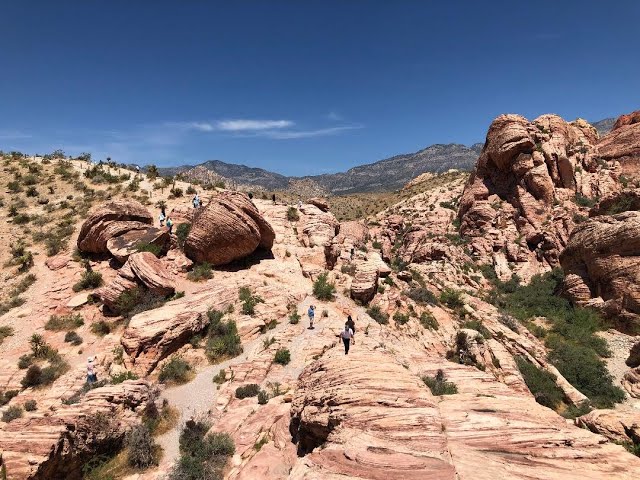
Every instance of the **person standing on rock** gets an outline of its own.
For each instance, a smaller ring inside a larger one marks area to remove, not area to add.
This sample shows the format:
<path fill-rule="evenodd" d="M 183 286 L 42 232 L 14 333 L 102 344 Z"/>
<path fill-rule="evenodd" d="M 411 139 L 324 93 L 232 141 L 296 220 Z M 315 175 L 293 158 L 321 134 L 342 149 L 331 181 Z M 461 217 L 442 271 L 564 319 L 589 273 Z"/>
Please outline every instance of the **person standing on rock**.
<path fill-rule="evenodd" d="M 172 233 L 173 221 L 169 218 L 171 217 L 167 217 L 166 221 L 166 225 L 168 229 L 169 233 L 170 236 Z"/>
<path fill-rule="evenodd" d="M 200 199 L 197 193 L 197 191 L 192 201 L 194 208 L 198 208 L 200 205 Z"/>
<path fill-rule="evenodd" d="M 340 337 L 342 338 L 345 350 L 345 355 L 348 355 L 350 346 L 353 339 L 354 335 L 353 331 L 347 326 L 346 324 L 344 330 L 340 333 Z"/>
<path fill-rule="evenodd" d="M 310 323 L 309 329 L 314 329 L 315 306 L 313 305 L 311 305 L 308 310 L 308 315 Z"/>
<path fill-rule="evenodd" d="M 355 344 L 355 333 L 356 329 L 355 327 L 355 323 L 352 318 L 351 315 L 348 315 L 347 322 L 346 320 L 345 326 L 352 330 L 353 337 L 352 335 L 353 341 L 352 343 Z"/>
<path fill-rule="evenodd" d="M 158 216 L 159 220 L 160 227 L 162 227 L 164 226 L 164 222 L 166 218 L 166 216 L 164 212 L 164 208 L 163 210 L 161 210 L 159 217 Z"/>
<path fill-rule="evenodd" d="M 275 193 L 272 195 L 272 199 L 273 205 L 276 205 L 276 197 Z"/>
<path fill-rule="evenodd" d="M 97 376 L 95 371 L 94 358 L 93 356 L 89 357 L 88 356 L 87 367 L 87 383 L 91 384 L 97 382 Z"/>

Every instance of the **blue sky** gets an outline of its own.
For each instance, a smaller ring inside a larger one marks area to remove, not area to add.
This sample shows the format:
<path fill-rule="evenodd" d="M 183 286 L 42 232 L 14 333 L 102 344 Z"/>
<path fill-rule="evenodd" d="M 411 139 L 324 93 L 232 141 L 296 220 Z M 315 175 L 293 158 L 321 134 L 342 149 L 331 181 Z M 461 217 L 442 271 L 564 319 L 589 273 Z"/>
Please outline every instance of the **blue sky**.
<path fill-rule="evenodd" d="M 640 16 L 640 1 L 535 1 L 367 1 L 363 0 L 245 1 L 53 1 L 4 0 L 0 6 L 3 29 L 0 39 L 0 149 L 44 153 L 60 148 L 73 155 L 88 150 L 98 159 L 109 156 L 117 161 L 143 164 L 174 165 L 216 159 L 250 165 L 293 175 L 334 172 L 433 144 L 483 142 L 490 121 L 502 112 L 520 113 L 530 118 L 552 111 L 570 120 L 580 116 L 594 121 L 640 108 L 640 36 L 636 35 Z"/>

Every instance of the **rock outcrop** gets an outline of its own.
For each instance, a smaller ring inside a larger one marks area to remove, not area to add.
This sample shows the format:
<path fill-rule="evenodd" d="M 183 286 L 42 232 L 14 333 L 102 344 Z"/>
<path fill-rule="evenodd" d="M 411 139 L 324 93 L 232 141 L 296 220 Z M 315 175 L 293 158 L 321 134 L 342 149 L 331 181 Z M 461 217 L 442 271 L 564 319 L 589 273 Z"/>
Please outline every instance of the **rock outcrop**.
<path fill-rule="evenodd" d="M 625 175 L 637 177 L 640 173 L 640 110 L 630 114 L 619 117 L 610 133 L 603 137 L 597 144 L 596 151 L 598 156 L 606 160 L 619 162 Z"/>
<path fill-rule="evenodd" d="M 587 414 L 576 419 L 576 425 L 587 429 L 595 433 L 601 434 L 610 440 L 617 443 L 627 443 L 640 444 L 640 414 L 636 409 L 628 408 L 620 408 L 615 410 L 594 410 Z"/>
<path fill-rule="evenodd" d="M 316 247 L 314 246 L 324 247 L 330 244 L 334 237 L 338 234 L 340 225 L 333 214 L 329 212 L 324 212 L 314 205 L 304 204 L 300 210 L 302 214 L 299 224 L 299 235 L 302 242 L 306 247 Z"/>
<path fill-rule="evenodd" d="M 122 445 L 127 431 L 139 421 L 135 412 L 153 398 L 153 390 L 151 384 L 143 380 L 129 380 L 117 385 L 110 385 L 92 390 L 85 394 L 79 403 L 61 406 L 52 412 L 30 414 L 24 417 L 3 425 L 0 435 L 0 450 L 6 469 L 8 479 L 14 480 L 81 479 L 83 465 L 94 456 L 102 454 L 110 454 Z"/>
<path fill-rule="evenodd" d="M 620 189 L 615 169 L 604 168 L 596 162 L 592 147 L 598 137 L 594 128 L 580 119 L 569 124 L 556 115 L 544 115 L 531 122 L 519 115 L 500 115 L 490 126 L 485 144 L 474 172 L 467 183 L 459 205 L 460 234 L 471 239 L 470 247 L 474 254 L 493 263 L 495 252 L 504 251 L 517 272 L 527 265 L 538 265 L 540 271 L 558 265 L 558 258 L 581 211 L 578 200 L 603 197 Z"/>
<path fill-rule="evenodd" d="M 132 230 L 120 235 L 110 238 L 107 242 L 106 246 L 108 251 L 115 259 L 121 263 L 126 262 L 130 255 L 138 251 L 139 246 L 151 245 L 155 246 L 161 253 L 165 253 L 168 247 L 169 235 L 168 230 L 164 228 L 149 227 L 141 230 Z"/>
<path fill-rule="evenodd" d="M 310 198 L 310 199 L 306 202 L 317 207 L 322 211 L 325 212 L 329 211 L 329 204 L 327 199 L 325 198 L 317 197 Z"/>
<path fill-rule="evenodd" d="M 640 212 L 630 211 L 610 216 L 600 216 L 594 217 L 580 224 L 573 230 L 570 241 L 560 257 L 561 263 L 566 275 L 565 290 L 570 299 L 577 304 L 598 307 L 604 314 L 616 319 L 621 329 L 626 329 L 640 322 Z"/>
<path fill-rule="evenodd" d="M 113 238 L 133 230 L 147 230 L 153 223 L 153 217 L 142 204 L 136 201 L 128 199 L 108 202 L 103 206 L 91 213 L 82 226 L 77 241 L 77 245 L 80 251 L 92 253 L 108 253 L 107 242 Z"/>
<path fill-rule="evenodd" d="M 376 261 L 356 261 L 354 277 L 351 284 L 350 294 L 352 299 L 359 301 L 360 303 L 367 304 L 372 300 L 376 293 L 378 285 L 378 271 L 379 265 Z"/>
<path fill-rule="evenodd" d="M 197 262 L 207 262 L 215 266 L 223 265 L 250 255 L 258 248 L 268 250 L 272 248 L 275 238 L 273 229 L 246 195 L 238 192 L 224 192 L 212 198 L 206 206 L 199 209 L 195 216 L 184 246 L 185 255 Z"/>

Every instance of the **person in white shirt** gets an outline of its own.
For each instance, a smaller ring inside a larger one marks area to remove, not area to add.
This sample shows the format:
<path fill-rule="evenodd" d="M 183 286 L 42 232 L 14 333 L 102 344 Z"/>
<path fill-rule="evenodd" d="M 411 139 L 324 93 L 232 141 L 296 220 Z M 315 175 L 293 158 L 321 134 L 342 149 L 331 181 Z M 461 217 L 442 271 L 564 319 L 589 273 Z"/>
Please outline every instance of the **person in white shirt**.
<path fill-rule="evenodd" d="M 345 350 L 345 355 L 348 355 L 350 346 L 354 335 L 353 331 L 349 327 L 348 325 L 345 325 L 345 327 L 343 331 L 342 331 L 340 335 L 343 341 Z"/>

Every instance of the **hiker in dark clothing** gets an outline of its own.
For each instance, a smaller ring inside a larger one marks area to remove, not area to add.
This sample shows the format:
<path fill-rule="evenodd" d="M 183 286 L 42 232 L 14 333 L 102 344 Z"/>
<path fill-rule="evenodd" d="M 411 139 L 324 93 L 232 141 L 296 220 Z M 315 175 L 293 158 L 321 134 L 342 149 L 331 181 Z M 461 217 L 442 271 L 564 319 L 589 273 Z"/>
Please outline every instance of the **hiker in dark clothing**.
<path fill-rule="evenodd" d="M 347 327 L 352 330 L 353 336 L 353 344 L 355 344 L 355 333 L 356 329 L 355 327 L 355 323 L 352 318 L 351 315 L 348 315 L 347 322 L 346 320 L 345 327 Z"/>
<path fill-rule="evenodd" d="M 272 196 L 272 200 L 274 205 L 276 204 L 276 196 L 274 193 Z"/>
<path fill-rule="evenodd" d="M 353 336 L 353 332 L 349 327 L 345 325 L 345 329 L 340 333 L 340 335 L 343 341 L 345 350 L 345 355 L 348 355 L 351 342 L 352 342 Z"/>

